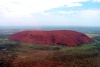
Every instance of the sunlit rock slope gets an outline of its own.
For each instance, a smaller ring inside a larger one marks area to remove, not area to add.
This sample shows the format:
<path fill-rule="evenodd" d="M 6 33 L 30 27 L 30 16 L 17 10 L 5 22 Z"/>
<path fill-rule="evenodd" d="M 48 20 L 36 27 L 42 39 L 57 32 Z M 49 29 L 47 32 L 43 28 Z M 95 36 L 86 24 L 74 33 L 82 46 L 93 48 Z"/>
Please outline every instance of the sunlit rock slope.
<path fill-rule="evenodd" d="M 87 43 L 94 42 L 94 40 L 90 38 L 86 35 L 82 33 L 76 31 L 68 30 L 58 30 L 46 31 L 38 30 L 34 30 L 32 31 L 24 31 L 13 34 L 9 39 L 12 40 L 21 42 L 25 42 L 37 44 L 46 45 L 59 45 L 72 46 L 76 46 Z"/>

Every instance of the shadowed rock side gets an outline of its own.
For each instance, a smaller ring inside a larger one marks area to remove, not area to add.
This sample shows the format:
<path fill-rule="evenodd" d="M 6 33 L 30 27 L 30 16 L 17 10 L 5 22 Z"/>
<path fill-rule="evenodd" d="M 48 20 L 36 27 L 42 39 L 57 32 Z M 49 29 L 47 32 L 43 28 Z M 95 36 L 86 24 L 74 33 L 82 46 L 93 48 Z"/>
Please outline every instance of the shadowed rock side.
<path fill-rule="evenodd" d="M 24 31 L 13 34 L 9 39 L 12 40 L 21 42 L 25 42 L 37 44 L 43 44 L 47 45 L 45 44 L 50 45 L 60 45 L 71 46 L 75 46 L 80 45 L 86 43 L 94 42 L 94 40 L 90 38 L 86 35 L 82 33 L 70 30 L 60 30 L 46 31 L 42 31 L 37 30 L 33 31 Z"/>

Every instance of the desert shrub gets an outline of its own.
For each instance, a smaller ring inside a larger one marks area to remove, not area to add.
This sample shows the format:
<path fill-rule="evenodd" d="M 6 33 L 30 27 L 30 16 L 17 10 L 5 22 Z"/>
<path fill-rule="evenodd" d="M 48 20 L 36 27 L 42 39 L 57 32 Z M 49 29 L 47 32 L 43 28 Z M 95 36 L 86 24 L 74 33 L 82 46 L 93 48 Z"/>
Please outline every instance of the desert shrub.
<path fill-rule="evenodd" d="M 0 67 L 10 67 L 14 60 L 15 59 L 19 56 L 15 53 L 11 54 L 10 54 L 7 52 L 2 52 L 1 56 L 0 57 Z"/>
<path fill-rule="evenodd" d="M 42 45 L 34 45 L 29 47 L 37 50 L 58 50 L 62 48 L 62 46 L 54 46 Z"/>
<path fill-rule="evenodd" d="M 23 58 L 18 58 L 16 61 L 16 58 L 13 62 L 12 60 L 13 63 L 9 64 L 11 63 L 8 64 L 12 66 L 10 67 L 100 67 L 99 63 L 100 61 L 99 52 L 97 47 L 100 47 L 100 46 L 94 43 L 90 43 L 89 45 L 84 45 L 76 47 L 72 47 L 58 46 L 52 46 L 42 45 L 38 45 L 28 44 L 30 45 L 26 44 L 25 46 L 30 48 L 34 50 L 35 48 L 35 50 L 39 50 L 41 52 L 38 52 L 33 55 L 31 54 L 31 56 L 28 56 Z M 23 45 L 24 47 L 24 42 Z M 44 52 L 41 51 L 43 50 Z M 28 54 L 29 55 L 30 55 L 30 53 Z"/>

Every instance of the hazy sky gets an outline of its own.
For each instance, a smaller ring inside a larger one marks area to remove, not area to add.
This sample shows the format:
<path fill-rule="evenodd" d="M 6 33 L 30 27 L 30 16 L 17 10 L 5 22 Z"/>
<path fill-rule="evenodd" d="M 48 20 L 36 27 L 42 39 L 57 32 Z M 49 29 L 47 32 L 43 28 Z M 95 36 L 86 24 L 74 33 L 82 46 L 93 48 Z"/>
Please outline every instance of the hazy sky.
<path fill-rule="evenodd" d="M 42 26 L 46 25 L 53 26 L 100 26 L 100 0 L 0 0 L 0 26 Z"/>

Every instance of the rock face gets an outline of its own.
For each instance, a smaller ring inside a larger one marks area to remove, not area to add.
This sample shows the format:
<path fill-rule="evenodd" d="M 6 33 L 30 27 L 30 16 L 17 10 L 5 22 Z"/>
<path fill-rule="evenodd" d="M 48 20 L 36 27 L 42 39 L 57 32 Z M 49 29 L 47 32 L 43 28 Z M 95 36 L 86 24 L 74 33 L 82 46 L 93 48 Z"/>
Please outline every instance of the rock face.
<path fill-rule="evenodd" d="M 37 44 L 50 45 L 60 45 L 71 46 L 75 46 L 87 43 L 94 42 L 94 40 L 90 38 L 86 35 L 82 33 L 70 30 L 60 30 L 46 31 L 35 30 L 33 31 L 24 31 L 13 34 L 9 39 L 12 40 L 21 42 L 25 42 Z"/>

